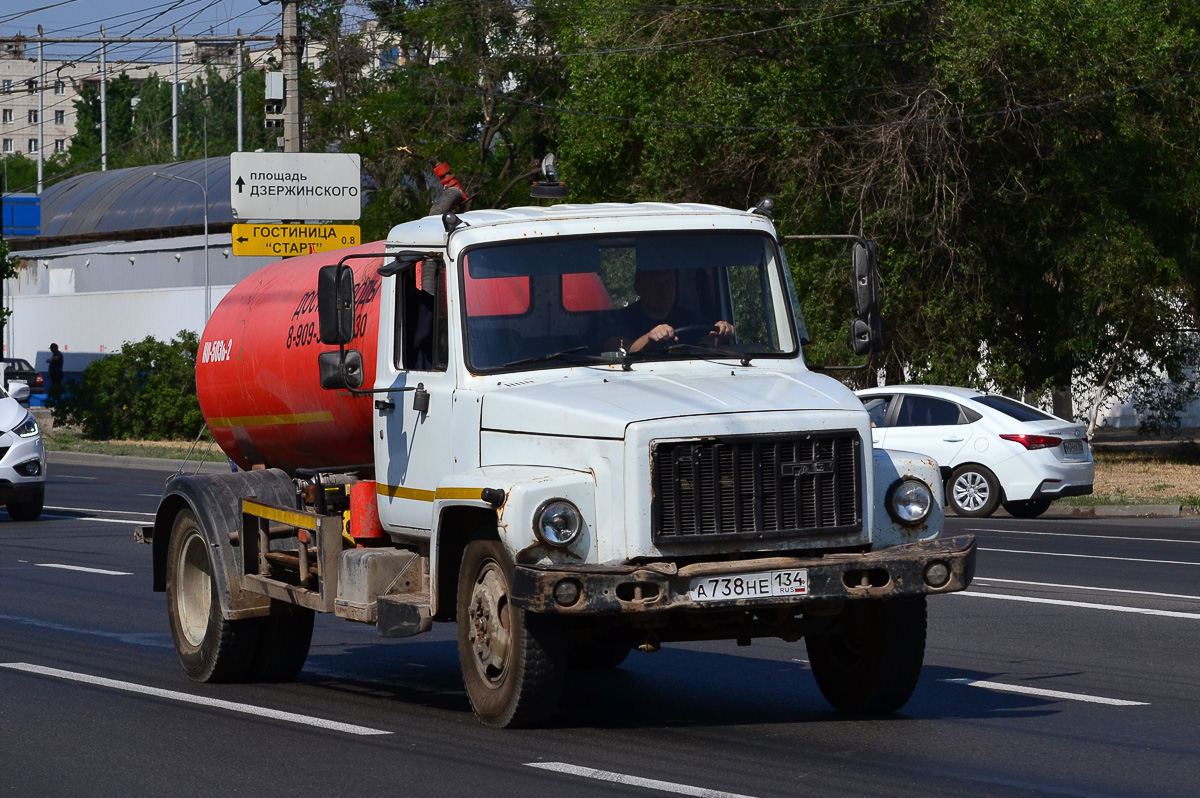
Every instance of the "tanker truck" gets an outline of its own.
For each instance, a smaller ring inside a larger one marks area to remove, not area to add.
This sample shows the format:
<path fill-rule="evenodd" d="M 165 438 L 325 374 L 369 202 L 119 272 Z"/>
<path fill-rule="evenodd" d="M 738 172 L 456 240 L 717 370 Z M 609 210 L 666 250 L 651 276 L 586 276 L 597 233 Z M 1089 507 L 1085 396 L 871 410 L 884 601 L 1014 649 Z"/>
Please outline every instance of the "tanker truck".
<path fill-rule="evenodd" d="M 180 474 L 168 481 L 153 524 L 138 532 L 152 546 L 154 590 L 165 591 L 174 646 L 186 676 L 201 682 L 290 681 L 304 668 L 316 612 L 375 626 L 381 637 L 409 637 L 455 623 L 464 690 L 479 721 L 497 727 L 537 725 L 554 712 L 563 683 L 573 669 L 618 667 L 633 650 L 655 652 L 663 643 L 702 640 L 804 639 L 818 689 L 836 710 L 849 713 L 894 712 L 906 704 L 918 680 L 924 656 L 927 596 L 965 590 L 974 572 L 975 543 L 972 537 L 943 537 L 943 494 L 937 464 L 919 455 L 872 448 L 868 414 L 846 386 L 806 367 L 801 347 L 807 335 L 783 248 L 766 202 L 748 211 L 701 204 L 611 203 L 438 213 L 393 227 L 385 241 L 276 263 L 244 279 L 218 305 L 201 339 L 196 374 L 201 407 L 213 437 L 239 470 L 222 474 Z M 855 349 L 861 353 L 881 346 L 874 244 L 853 240 L 847 276 L 856 296 Z"/>

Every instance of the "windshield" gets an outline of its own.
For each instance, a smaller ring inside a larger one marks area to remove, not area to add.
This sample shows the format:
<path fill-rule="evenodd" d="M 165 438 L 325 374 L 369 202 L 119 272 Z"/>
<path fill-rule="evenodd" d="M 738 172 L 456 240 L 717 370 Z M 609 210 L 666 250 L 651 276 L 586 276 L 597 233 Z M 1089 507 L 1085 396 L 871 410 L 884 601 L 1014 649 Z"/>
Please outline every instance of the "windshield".
<path fill-rule="evenodd" d="M 688 358 L 749 358 L 794 355 L 796 348 L 775 242 L 761 233 L 685 233 L 560 238 L 473 248 L 461 258 L 466 311 L 468 364 L 475 374 L 521 368 Z"/>

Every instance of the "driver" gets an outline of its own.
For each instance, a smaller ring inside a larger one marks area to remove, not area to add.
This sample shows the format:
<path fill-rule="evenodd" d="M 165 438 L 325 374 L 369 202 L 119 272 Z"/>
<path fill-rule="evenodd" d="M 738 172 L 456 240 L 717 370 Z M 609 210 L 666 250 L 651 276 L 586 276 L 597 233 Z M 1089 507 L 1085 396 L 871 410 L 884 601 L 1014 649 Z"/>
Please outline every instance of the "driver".
<path fill-rule="evenodd" d="M 630 353 L 638 352 L 648 347 L 665 347 L 680 343 L 677 332 L 698 326 L 709 331 L 695 343 L 708 346 L 724 345 L 733 342 L 736 330 L 732 323 L 722 320 L 707 324 L 697 319 L 690 308 L 676 306 L 677 292 L 677 273 L 674 269 L 644 270 L 639 268 L 635 273 L 634 287 L 639 299 L 617 312 L 616 327 L 622 336 L 617 343 Z"/>

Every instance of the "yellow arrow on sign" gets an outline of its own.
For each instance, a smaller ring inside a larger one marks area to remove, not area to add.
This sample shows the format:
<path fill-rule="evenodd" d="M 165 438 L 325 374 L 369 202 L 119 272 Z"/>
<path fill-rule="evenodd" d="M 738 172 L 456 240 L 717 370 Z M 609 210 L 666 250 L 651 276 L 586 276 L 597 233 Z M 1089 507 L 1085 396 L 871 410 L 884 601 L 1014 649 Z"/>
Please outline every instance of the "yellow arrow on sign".
<path fill-rule="evenodd" d="M 233 254 L 241 256 L 264 256 L 287 257 L 330 251 L 360 244 L 361 240 L 360 226 L 356 225 L 337 225 L 266 223 L 262 224 L 233 224 Z"/>

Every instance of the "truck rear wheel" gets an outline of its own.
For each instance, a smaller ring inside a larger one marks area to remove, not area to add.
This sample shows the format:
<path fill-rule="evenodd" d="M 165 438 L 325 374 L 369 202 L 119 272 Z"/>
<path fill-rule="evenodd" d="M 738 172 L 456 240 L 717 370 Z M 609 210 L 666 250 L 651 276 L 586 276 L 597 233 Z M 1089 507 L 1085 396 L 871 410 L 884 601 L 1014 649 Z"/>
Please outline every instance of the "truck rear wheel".
<path fill-rule="evenodd" d="M 565 652 L 560 639 L 553 634 L 551 619 L 521 610 L 510 603 L 510 589 L 513 565 L 504 547 L 495 540 L 476 540 L 467 545 L 460 569 L 457 606 L 458 644 L 461 669 L 468 697 L 479 720 L 486 725 L 502 728 L 532 726 L 549 717 L 557 706 L 563 680 Z"/>
<path fill-rule="evenodd" d="M 207 541 L 194 514 L 189 510 L 182 510 L 175 519 L 168 548 L 166 583 L 171 630 L 178 659 L 189 678 L 199 682 L 237 682 L 246 680 L 256 652 L 261 628 L 257 618 L 232 621 L 223 618 L 214 574 L 215 564 Z"/>
<path fill-rule="evenodd" d="M 923 662 L 926 628 L 926 605 L 924 596 L 897 599 L 849 601 L 826 634 L 805 636 L 812 671 L 822 694 L 837 711 L 852 713 L 888 713 L 897 711 L 908 701 L 916 686 Z"/>

